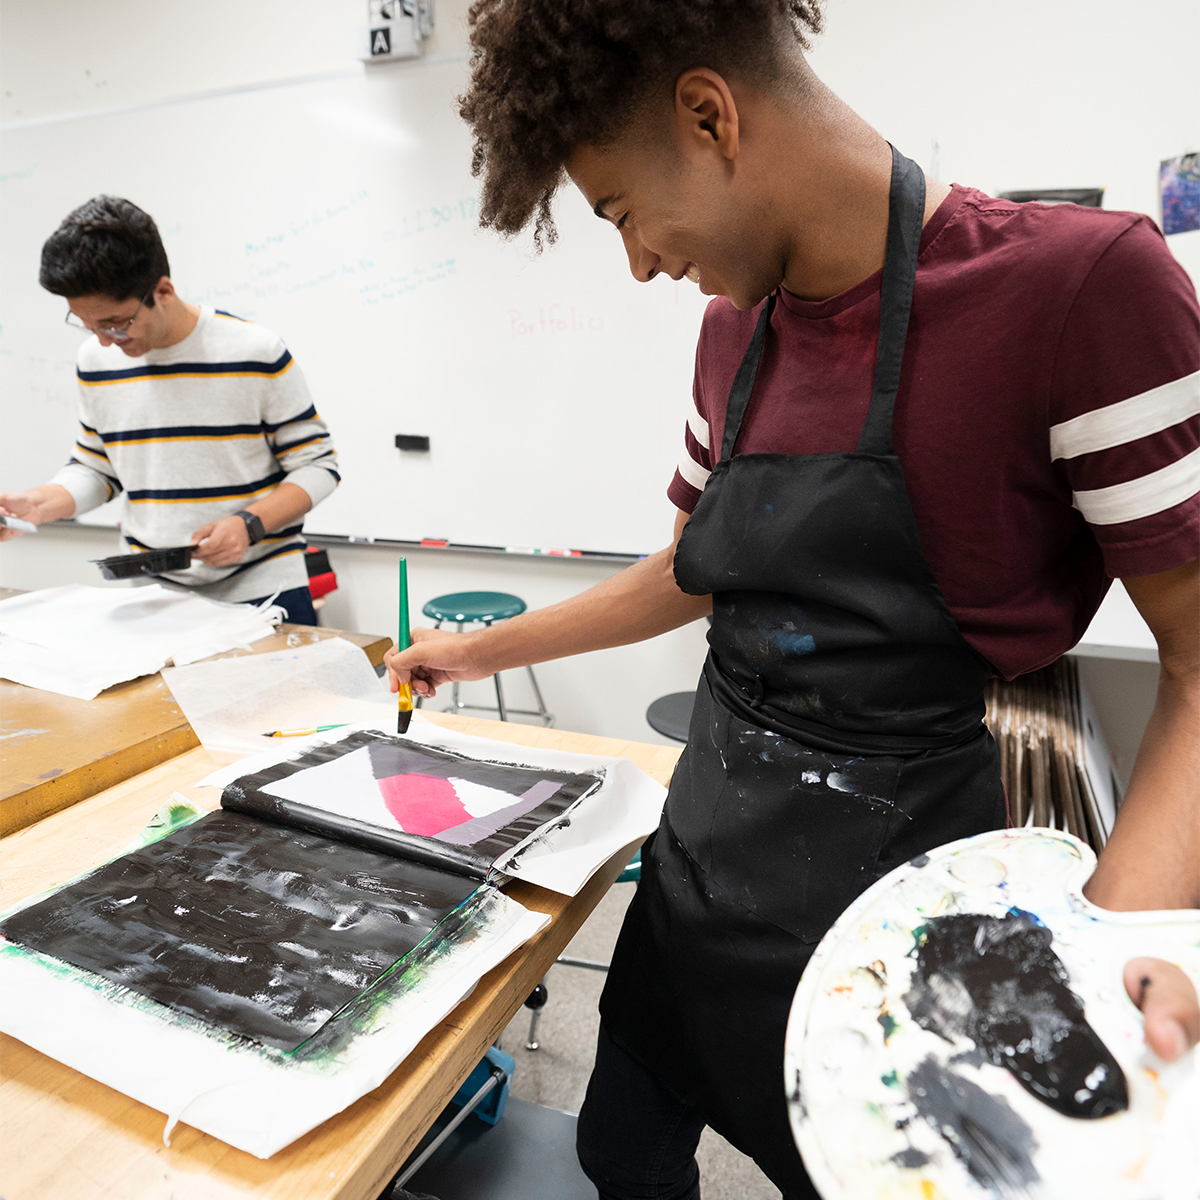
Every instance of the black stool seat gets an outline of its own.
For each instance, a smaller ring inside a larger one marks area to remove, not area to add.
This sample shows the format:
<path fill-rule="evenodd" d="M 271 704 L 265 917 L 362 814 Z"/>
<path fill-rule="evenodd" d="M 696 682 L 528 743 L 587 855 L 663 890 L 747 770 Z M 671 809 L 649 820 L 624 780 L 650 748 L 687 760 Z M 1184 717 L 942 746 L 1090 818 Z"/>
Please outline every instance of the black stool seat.
<path fill-rule="evenodd" d="M 654 730 L 664 736 L 686 744 L 696 695 L 695 691 L 668 694 L 657 699 L 647 709 L 646 720 Z"/>

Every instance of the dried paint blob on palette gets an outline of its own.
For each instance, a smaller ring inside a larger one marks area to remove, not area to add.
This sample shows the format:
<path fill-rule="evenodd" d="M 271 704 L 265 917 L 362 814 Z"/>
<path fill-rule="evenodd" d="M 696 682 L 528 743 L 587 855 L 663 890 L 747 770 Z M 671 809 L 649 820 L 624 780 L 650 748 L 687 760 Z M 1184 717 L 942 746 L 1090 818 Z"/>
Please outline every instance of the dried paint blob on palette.
<path fill-rule="evenodd" d="M 436 861 L 458 864 L 474 863 L 485 870 L 498 857 L 559 816 L 601 781 L 598 774 L 565 772 L 474 759 L 407 739 L 360 731 L 253 774 L 241 777 L 225 789 L 222 805 L 294 822 L 298 807 L 320 829 L 322 813 L 339 836 L 355 825 L 437 844 Z"/>
<path fill-rule="evenodd" d="M 392 966 L 421 947 L 438 925 L 478 888 L 479 881 L 232 812 L 218 812 L 120 858 L 5 920 L 0 931 L 11 941 L 87 970 L 182 1013 L 286 1052 L 299 1046 Z"/>

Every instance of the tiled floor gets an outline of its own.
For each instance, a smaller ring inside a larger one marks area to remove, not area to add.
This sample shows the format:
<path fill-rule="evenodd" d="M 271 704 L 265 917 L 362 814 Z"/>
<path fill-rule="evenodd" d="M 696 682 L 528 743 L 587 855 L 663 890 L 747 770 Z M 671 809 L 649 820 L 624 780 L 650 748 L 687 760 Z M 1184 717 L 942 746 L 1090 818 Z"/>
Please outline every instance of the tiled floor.
<path fill-rule="evenodd" d="M 530 1013 L 523 1008 L 499 1040 L 503 1050 L 517 1060 L 511 1095 L 573 1113 L 580 1109 L 593 1060 L 595 1040 L 599 1021 L 597 1004 L 605 976 L 599 972 L 555 965 L 545 981 L 550 995 L 539 1027 L 539 1051 L 525 1051 Z M 751 1161 L 714 1133 L 706 1129 L 698 1154 L 702 1175 L 703 1200 L 778 1200 L 780 1194 Z M 608 893 L 566 951 L 577 957 L 608 961 L 626 908 L 633 893 L 633 885 L 618 885 Z"/>

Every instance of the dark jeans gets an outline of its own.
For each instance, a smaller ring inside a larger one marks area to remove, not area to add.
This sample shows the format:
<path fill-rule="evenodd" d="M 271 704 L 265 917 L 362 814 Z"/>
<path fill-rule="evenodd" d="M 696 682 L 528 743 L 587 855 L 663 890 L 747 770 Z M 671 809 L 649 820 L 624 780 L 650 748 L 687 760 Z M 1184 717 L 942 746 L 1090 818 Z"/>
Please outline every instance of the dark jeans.
<path fill-rule="evenodd" d="M 273 603 L 286 610 L 288 623 L 317 626 L 317 619 L 310 592 L 306 585 L 281 592 L 275 599 Z M 250 605 L 258 605 L 268 598 L 264 596 L 257 599 L 240 602 Z"/>
<path fill-rule="evenodd" d="M 700 1200 L 700 1176 L 695 1154 L 705 1122 L 701 1114 L 666 1090 L 646 1069 L 615 1042 L 602 1022 L 599 1033 L 596 1060 L 577 1125 L 577 1152 L 583 1170 L 599 1191 L 600 1200 Z M 782 1200 L 821 1200 L 815 1188 L 805 1179 L 800 1191 L 782 1191 Z"/>
<path fill-rule="evenodd" d="M 616 1044 L 601 1023 L 596 1059 L 577 1127 L 577 1151 L 583 1170 L 596 1186 L 602 1200 L 700 1200 L 699 1169 L 694 1155 L 705 1123 L 698 1113 L 666 1091 L 643 1067 Z"/>

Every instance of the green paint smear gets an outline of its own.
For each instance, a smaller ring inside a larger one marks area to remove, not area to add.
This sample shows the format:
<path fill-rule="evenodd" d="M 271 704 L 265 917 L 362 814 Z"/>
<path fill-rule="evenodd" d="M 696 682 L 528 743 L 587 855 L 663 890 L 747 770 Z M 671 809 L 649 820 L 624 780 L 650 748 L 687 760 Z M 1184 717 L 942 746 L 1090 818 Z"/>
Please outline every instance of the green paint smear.
<path fill-rule="evenodd" d="M 484 935 L 490 923 L 490 912 L 500 896 L 495 889 L 484 884 L 432 929 L 425 939 L 385 971 L 370 987 L 332 1016 L 320 1030 L 290 1052 L 266 1046 L 193 1017 L 176 1012 L 158 1002 L 86 970 L 0 938 L 0 956 L 30 961 L 67 984 L 82 985 L 107 999 L 227 1045 L 236 1045 L 281 1065 L 294 1063 L 336 1070 L 342 1052 L 357 1037 L 370 1031 L 388 1006 L 419 988 L 434 968 L 454 951 Z M 81 880 L 111 861 L 158 841 L 207 815 L 186 802 L 172 801 L 163 805 L 129 845 L 116 855 L 76 877 Z M 18 903 L 12 912 L 73 883 L 74 879 Z"/>
<path fill-rule="evenodd" d="M 153 844 L 199 819 L 204 814 L 187 801 L 167 801 L 156 813 L 130 844 L 117 857 L 121 857 Z"/>
<path fill-rule="evenodd" d="M 899 1082 L 897 1071 L 894 1069 L 881 1077 L 881 1082 L 888 1087 L 897 1087 Z M 886 1034 L 885 1040 L 891 1034 Z"/>
<path fill-rule="evenodd" d="M 885 1046 L 898 1027 L 898 1024 L 888 1011 L 884 1010 L 880 1014 L 878 1021 L 884 1032 Z"/>
<path fill-rule="evenodd" d="M 342 1053 L 356 1037 L 371 1031 L 386 1008 L 417 989 L 435 968 L 454 951 L 484 935 L 491 922 L 491 910 L 500 896 L 495 889 L 484 885 L 446 916 L 414 949 L 391 966 L 367 989 L 333 1016 L 315 1034 L 290 1052 L 264 1045 L 188 1015 L 177 1012 L 145 996 L 81 968 L 0 938 L 0 956 L 32 962 L 66 984 L 81 985 L 111 1001 L 226 1045 L 240 1047 L 278 1065 L 300 1064 L 336 1072 Z"/>
<path fill-rule="evenodd" d="M 339 1055 L 356 1038 L 371 1031 L 386 1008 L 416 990 L 427 978 L 432 970 L 450 955 L 482 934 L 488 923 L 487 911 L 497 894 L 491 888 L 481 887 L 441 921 L 420 944 L 381 975 L 371 986 L 336 1013 L 311 1037 L 290 1052 L 276 1052 L 282 1060 L 321 1066 L 336 1066 Z"/>
<path fill-rule="evenodd" d="M 53 895 L 63 889 L 85 879 L 108 864 L 137 850 L 154 843 L 199 819 L 204 814 L 187 802 L 168 801 L 156 813 L 130 844 L 108 859 L 96 864 L 77 875 L 54 885 L 38 893 L 25 897 L 0 913 L 0 920 Z"/>

